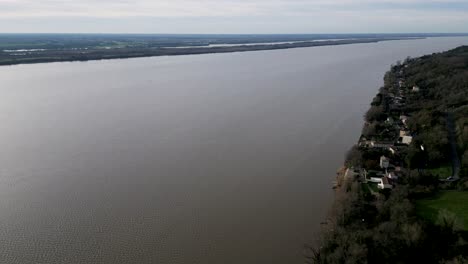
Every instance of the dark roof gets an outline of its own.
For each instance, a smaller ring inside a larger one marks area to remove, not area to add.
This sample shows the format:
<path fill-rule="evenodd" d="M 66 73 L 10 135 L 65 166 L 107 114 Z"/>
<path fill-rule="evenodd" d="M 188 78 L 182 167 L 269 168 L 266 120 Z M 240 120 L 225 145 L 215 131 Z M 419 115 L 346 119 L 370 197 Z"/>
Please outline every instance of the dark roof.
<path fill-rule="evenodd" d="M 390 184 L 389 181 L 390 180 L 386 177 L 384 177 L 383 176 L 382 181 L 384 185 Z"/>

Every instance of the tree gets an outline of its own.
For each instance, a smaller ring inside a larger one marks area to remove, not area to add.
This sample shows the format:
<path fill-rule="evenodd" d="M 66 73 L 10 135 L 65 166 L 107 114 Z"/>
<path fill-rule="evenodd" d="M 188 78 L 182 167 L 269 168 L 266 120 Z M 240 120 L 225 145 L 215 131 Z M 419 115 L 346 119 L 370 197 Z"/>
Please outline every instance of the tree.
<path fill-rule="evenodd" d="M 380 121 L 385 120 L 386 116 L 386 115 L 382 106 L 371 106 L 365 116 L 365 119 L 370 122 L 375 121 Z"/>
<path fill-rule="evenodd" d="M 465 177 L 467 177 L 468 175 L 468 150 L 466 150 L 463 155 L 462 158 L 461 165 L 460 176 Z"/>
<path fill-rule="evenodd" d="M 377 133 L 377 127 L 376 123 L 366 123 L 364 127 L 363 128 L 362 133 L 365 137 L 369 138 L 376 135 Z"/>
<path fill-rule="evenodd" d="M 453 213 L 447 210 L 443 209 L 444 210 L 440 210 L 437 219 L 436 223 L 440 226 L 445 230 L 449 230 L 453 233 L 454 233 L 463 229 L 463 225 L 459 218 Z"/>
<path fill-rule="evenodd" d="M 358 167 L 362 166 L 362 153 L 358 146 L 353 146 L 348 152 L 346 156 L 346 162 L 345 162 L 347 167 Z"/>

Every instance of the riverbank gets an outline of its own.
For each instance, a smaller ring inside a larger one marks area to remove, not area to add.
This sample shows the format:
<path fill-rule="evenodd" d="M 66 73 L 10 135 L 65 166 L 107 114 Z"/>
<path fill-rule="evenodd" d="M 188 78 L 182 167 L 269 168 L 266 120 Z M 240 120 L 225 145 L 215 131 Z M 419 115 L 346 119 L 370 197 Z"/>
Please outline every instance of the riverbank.
<path fill-rule="evenodd" d="M 293 42 L 274 44 L 276 43 L 260 44 L 238 44 L 231 46 L 205 46 L 171 47 L 131 47 L 107 48 L 97 47 L 99 48 L 44 49 L 15 50 L 11 50 L 0 52 L 0 65 L 32 64 L 39 63 L 75 61 L 80 61 L 103 60 L 145 57 L 166 56 L 194 55 L 207 54 L 241 52 L 268 50 L 273 50 L 312 47 L 355 44 L 364 43 L 374 43 L 383 41 L 400 40 L 407 40 L 422 39 L 415 37 L 410 38 L 375 38 L 353 39 Z"/>
<path fill-rule="evenodd" d="M 359 142 L 347 153 L 345 169 L 340 169 L 336 191 L 335 203 L 320 245 L 312 250 L 311 258 L 314 263 L 456 263 L 450 261 L 466 261 L 468 246 L 465 242 L 468 237 L 467 214 L 468 208 L 462 202 L 468 198 L 468 111 L 468 78 L 468 46 L 446 52 L 414 59 L 408 58 L 403 62 L 397 62 L 385 76 L 384 85 L 372 102 L 369 110 L 365 116 L 365 122 Z M 451 162 L 453 169 L 448 177 L 443 178 L 437 174 Z M 463 156 L 461 165 L 458 156 Z"/>
<path fill-rule="evenodd" d="M 120 34 L 0 34 L 0 65 L 32 64 L 39 63 L 74 61 L 84 61 L 118 59 L 145 57 L 191 55 L 240 52 L 287 49 L 311 47 L 329 46 L 370 43 L 395 40 L 413 40 L 436 37 L 455 37 L 468 36 L 468 34 L 435 34 L 324 34 L 274 35 L 181 35 L 154 34 L 144 35 Z"/>

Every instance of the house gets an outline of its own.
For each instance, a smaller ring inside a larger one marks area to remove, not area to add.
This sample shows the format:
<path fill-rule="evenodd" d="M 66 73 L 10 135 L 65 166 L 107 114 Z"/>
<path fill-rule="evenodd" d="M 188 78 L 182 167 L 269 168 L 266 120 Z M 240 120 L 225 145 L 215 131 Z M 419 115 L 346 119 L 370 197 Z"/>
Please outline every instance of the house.
<path fill-rule="evenodd" d="M 385 177 L 385 174 L 383 172 L 379 171 L 373 171 L 371 170 L 366 174 L 366 178 L 365 178 L 367 182 L 375 183 L 379 183 L 381 182 L 381 178 Z"/>
<path fill-rule="evenodd" d="M 389 147 L 388 150 L 394 155 L 395 155 L 397 151 L 396 148 L 392 147 Z"/>
<path fill-rule="evenodd" d="M 411 136 L 403 136 L 401 142 L 402 143 L 408 145 L 410 145 L 412 143 L 413 137 Z"/>
<path fill-rule="evenodd" d="M 377 177 L 372 177 L 367 181 L 373 183 L 377 183 L 377 184 L 381 183 L 382 179 L 383 178 Z"/>
<path fill-rule="evenodd" d="M 371 142 L 373 141 L 365 140 L 361 140 L 358 145 L 360 147 L 369 147 L 371 146 Z"/>
<path fill-rule="evenodd" d="M 419 92 L 420 90 L 421 89 L 417 86 L 413 86 L 412 91 L 415 92 Z"/>
<path fill-rule="evenodd" d="M 378 183 L 378 188 L 383 190 L 384 189 L 392 189 L 393 187 L 390 183 L 387 177 L 384 177 L 380 179 L 380 183 Z"/>
<path fill-rule="evenodd" d="M 396 180 L 398 179 L 398 175 L 394 172 L 388 172 L 386 175 L 386 177 L 392 180 Z"/>
<path fill-rule="evenodd" d="M 381 148 L 388 149 L 388 148 L 393 146 L 393 143 L 391 142 L 383 142 L 371 141 L 370 143 L 370 147 L 375 148 Z"/>
<path fill-rule="evenodd" d="M 405 130 L 400 130 L 400 134 L 399 135 L 400 137 L 409 136 L 409 131 Z"/>
<path fill-rule="evenodd" d="M 387 157 L 383 156 L 381 156 L 380 161 L 380 167 L 383 169 L 387 169 L 389 167 L 390 161 Z"/>
<path fill-rule="evenodd" d="M 407 120 L 408 122 L 409 117 L 404 115 L 401 115 L 400 118 L 401 122 L 405 125 L 407 125 Z"/>

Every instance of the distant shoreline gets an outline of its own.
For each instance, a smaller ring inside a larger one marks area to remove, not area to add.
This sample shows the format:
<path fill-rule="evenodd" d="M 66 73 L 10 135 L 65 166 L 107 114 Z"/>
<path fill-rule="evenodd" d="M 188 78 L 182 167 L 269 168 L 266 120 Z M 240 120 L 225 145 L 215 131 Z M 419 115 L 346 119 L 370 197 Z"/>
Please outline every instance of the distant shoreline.
<path fill-rule="evenodd" d="M 375 43 L 384 41 L 405 40 L 425 39 L 427 37 L 402 37 L 400 38 L 376 38 L 354 39 L 312 41 L 290 42 L 292 43 L 267 44 L 263 43 L 258 45 L 245 43 L 245 45 L 227 46 L 205 47 L 196 46 L 190 47 L 182 47 L 132 48 L 90 49 L 83 50 L 81 49 L 59 49 L 45 50 L 41 49 L 28 51 L 23 53 L 18 48 L 18 53 L 0 51 L 0 66 L 4 66 L 24 64 L 33 64 L 59 62 L 91 61 L 96 60 L 124 59 L 135 58 L 165 56 L 196 55 L 208 54 L 241 52 L 286 49 L 327 46 L 370 43 Z"/>

